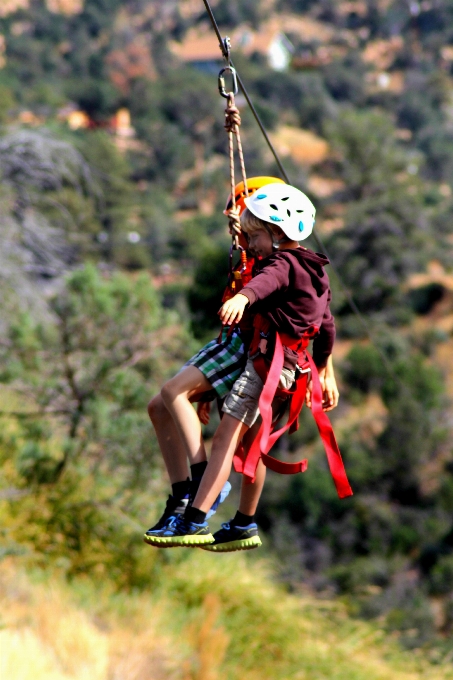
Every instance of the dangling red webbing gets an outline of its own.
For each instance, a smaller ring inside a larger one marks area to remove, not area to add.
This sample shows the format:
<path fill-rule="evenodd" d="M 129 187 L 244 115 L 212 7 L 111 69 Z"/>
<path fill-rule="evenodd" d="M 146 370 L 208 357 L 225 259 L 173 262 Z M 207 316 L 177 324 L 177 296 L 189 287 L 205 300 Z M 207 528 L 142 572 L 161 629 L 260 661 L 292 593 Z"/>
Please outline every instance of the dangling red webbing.
<path fill-rule="evenodd" d="M 278 438 L 293 425 L 300 413 L 305 399 L 307 379 L 307 373 L 296 381 L 296 390 L 291 395 L 290 411 L 286 425 L 271 434 L 272 424 L 272 403 L 279 383 L 284 360 L 283 349 L 280 335 L 276 334 L 274 355 L 267 376 L 263 381 L 264 385 L 259 402 L 259 406 L 262 422 L 259 431 L 245 457 L 242 446 L 236 453 L 233 462 L 235 470 L 244 474 L 250 481 L 254 481 L 259 460 L 261 458 L 267 467 L 283 474 L 295 474 L 299 472 L 304 472 L 307 468 L 307 461 L 305 460 L 295 463 L 286 463 L 269 456 L 268 453 Z M 261 366 L 265 366 L 264 359 Z M 267 366 L 263 370 L 267 372 Z M 304 344 L 308 344 L 308 339 Z"/>
<path fill-rule="evenodd" d="M 322 408 L 322 390 L 317 369 L 312 357 L 307 352 L 307 357 L 310 364 L 313 384 L 312 395 L 312 413 L 318 428 L 324 447 L 328 461 L 329 466 L 337 491 L 339 497 L 344 498 L 353 495 L 353 492 L 348 481 L 345 468 L 332 426 L 328 417 Z"/>
<path fill-rule="evenodd" d="M 234 456 L 234 466 L 236 471 L 241 472 L 253 482 L 260 456 L 267 467 L 283 474 L 294 474 L 298 472 L 304 472 L 307 468 L 307 460 L 296 463 L 284 463 L 268 455 L 269 451 L 277 440 L 291 425 L 297 418 L 301 410 L 305 398 L 306 384 L 306 379 L 300 378 L 296 382 L 297 388 L 292 397 L 287 425 L 275 432 L 271 433 L 272 425 L 272 404 L 279 382 L 284 360 L 282 343 L 279 333 L 276 333 L 275 351 L 259 402 L 259 406 L 262 422 L 258 434 L 244 459 L 243 449 Z M 339 448 L 330 422 L 327 415 L 322 409 L 322 390 L 319 379 L 317 368 L 311 356 L 306 352 L 307 359 L 310 365 L 313 383 L 312 396 L 312 413 L 318 428 L 326 453 L 329 466 L 339 497 L 343 498 L 353 495 L 352 489 L 349 484 Z M 308 336 L 305 343 L 305 347 L 308 343 Z"/>
<path fill-rule="evenodd" d="M 292 463 L 283 462 L 267 454 L 269 452 L 278 438 L 292 426 L 297 420 L 302 409 L 305 400 L 308 374 L 304 373 L 296 382 L 296 389 L 291 398 L 288 420 L 285 426 L 269 435 L 266 447 L 261 446 L 262 454 L 262 460 L 266 466 L 276 472 L 283 474 L 293 474 L 306 471 L 308 464 L 307 459 Z"/>
<path fill-rule="evenodd" d="M 262 452 L 268 453 L 262 449 L 267 445 L 272 424 L 272 403 L 279 382 L 284 360 L 282 347 L 280 338 L 277 333 L 275 351 L 259 401 L 259 406 L 262 422 L 258 433 L 243 463 L 243 474 L 254 482 L 256 470 Z"/>

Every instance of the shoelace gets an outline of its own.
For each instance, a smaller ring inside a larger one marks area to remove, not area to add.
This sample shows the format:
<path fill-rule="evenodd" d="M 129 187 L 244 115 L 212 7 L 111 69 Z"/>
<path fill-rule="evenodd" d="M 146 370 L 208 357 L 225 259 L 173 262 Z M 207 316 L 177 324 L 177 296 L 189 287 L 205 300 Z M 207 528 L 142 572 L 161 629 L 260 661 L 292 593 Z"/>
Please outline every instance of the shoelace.
<path fill-rule="evenodd" d="M 188 524 L 184 517 L 184 515 L 181 515 L 183 514 L 175 516 L 170 525 L 172 528 L 178 531 L 182 531 L 187 529 L 188 528 Z"/>

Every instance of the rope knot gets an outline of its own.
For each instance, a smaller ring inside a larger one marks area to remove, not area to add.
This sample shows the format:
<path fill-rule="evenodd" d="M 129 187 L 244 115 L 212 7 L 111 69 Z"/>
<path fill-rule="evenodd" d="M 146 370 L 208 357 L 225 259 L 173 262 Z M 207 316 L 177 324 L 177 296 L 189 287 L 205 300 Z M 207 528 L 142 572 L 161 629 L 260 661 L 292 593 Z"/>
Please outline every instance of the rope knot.
<path fill-rule="evenodd" d="M 239 242 L 238 238 L 241 232 L 240 213 L 240 205 L 235 205 L 228 211 L 228 224 L 229 232 L 232 236 L 236 249 L 238 246 Z"/>
<path fill-rule="evenodd" d="M 240 206 L 236 204 L 235 206 L 230 209 L 228 213 L 229 225 L 229 229 L 231 234 L 237 234 L 241 233 L 240 214 Z"/>
<path fill-rule="evenodd" d="M 227 132 L 237 133 L 238 128 L 241 124 L 241 118 L 239 110 L 235 105 L 234 96 L 230 93 L 225 111 L 225 122 L 224 126 Z"/>

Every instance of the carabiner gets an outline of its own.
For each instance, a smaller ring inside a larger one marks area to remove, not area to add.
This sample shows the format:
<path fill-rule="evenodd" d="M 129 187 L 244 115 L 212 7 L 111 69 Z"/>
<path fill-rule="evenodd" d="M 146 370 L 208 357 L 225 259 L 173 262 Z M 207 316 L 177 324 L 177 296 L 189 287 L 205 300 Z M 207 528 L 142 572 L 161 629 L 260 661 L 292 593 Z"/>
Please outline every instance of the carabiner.
<path fill-rule="evenodd" d="M 235 246 L 234 241 L 230 247 L 229 254 L 229 268 L 228 266 L 229 271 L 229 275 L 232 276 L 234 268 L 233 267 L 233 251 L 235 250 Z"/>
<path fill-rule="evenodd" d="M 246 270 L 247 266 L 246 252 L 244 248 L 238 244 L 237 246 L 234 241 L 230 248 L 229 255 L 229 273 L 233 273 L 234 269 L 233 264 L 233 252 L 236 250 L 240 252 L 240 257 L 241 269 L 239 270 L 241 274 Z"/>
<path fill-rule="evenodd" d="M 228 98 L 230 94 L 236 95 L 238 92 L 238 86 L 236 70 L 232 66 L 228 65 L 221 69 L 218 76 L 218 88 L 220 95 L 226 99 Z M 230 71 L 233 81 L 233 88 L 232 92 L 226 92 L 225 87 L 225 80 L 223 75 L 226 71 Z"/>
<path fill-rule="evenodd" d="M 240 251 L 241 267 L 241 271 L 240 269 L 241 275 L 246 270 L 247 266 L 247 256 L 246 251 L 243 247 L 239 246 Z"/>

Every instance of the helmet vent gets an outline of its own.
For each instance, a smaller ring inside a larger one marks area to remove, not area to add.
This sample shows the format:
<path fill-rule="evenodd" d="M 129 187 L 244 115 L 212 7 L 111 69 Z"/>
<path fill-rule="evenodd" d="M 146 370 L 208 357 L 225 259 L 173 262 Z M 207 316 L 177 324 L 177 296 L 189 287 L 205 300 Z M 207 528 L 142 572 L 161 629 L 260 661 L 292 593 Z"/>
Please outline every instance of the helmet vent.
<path fill-rule="evenodd" d="M 261 178 L 270 182 L 256 187 L 256 191 L 243 200 L 245 204 L 252 214 L 270 225 L 278 226 L 286 236 L 287 240 L 301 241 L 305 239 L 311 234 L 314 222 L 315 208 L 309 198 L 297 188 L 282 182 L 272 181 L 272 178 Z M 244 184 L 240 184 L 236 191 L 242 190 Z"/>

